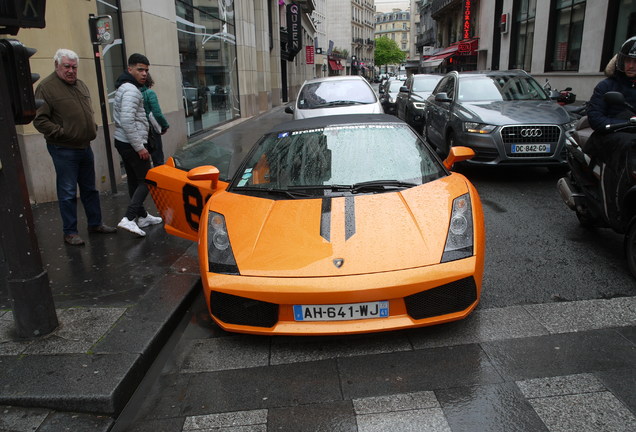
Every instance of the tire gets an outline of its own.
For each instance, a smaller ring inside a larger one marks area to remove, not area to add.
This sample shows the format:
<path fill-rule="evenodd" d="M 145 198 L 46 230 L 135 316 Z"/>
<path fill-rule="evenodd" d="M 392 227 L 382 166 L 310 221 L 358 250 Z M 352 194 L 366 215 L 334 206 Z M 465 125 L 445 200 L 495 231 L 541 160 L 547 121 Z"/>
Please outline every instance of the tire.
<path fill-rule="evenodd" d="M 596 219 L 587 212 L 582 211 L 577 208 L 575 212 L 580 224 L 583 228 L 590 229 L 595 228 L 596 226 Z"/>
<path fill-rule="evenodd" d="M 561 166 L 548 166 L 548 171 L 552 174 L 562 176 L 567 174 L 570 170 L 569 166 L 567 165 L 563 165 Z"/>
<path fill-rule="evenodd" d="M 630 225 L 625 236 L 625 252 L 627 260 L 628 267 L 632 275 L 636 278 L 636 219 L 634 219 Z"/>

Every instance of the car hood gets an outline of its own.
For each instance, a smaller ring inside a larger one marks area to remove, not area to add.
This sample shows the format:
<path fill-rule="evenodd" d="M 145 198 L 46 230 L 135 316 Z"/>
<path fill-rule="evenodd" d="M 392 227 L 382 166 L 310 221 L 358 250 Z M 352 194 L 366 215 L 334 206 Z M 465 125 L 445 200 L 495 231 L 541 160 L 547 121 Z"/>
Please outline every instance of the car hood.
<path fill-rule="evenodd" d="M 444 178 L 403 191 L 342 197 L 290 200 L 273 200 L 225 192 L 216 195 L 209 209 L 224 214 L 234 256 L 241 275 L 268 277 L 314 277 L 350 275 L 392 271 L 438 264 L 442 256 L 447 236 L 453 199 L 469 191 L 466 179 L 457 173 Z"/>
<path fill-rule="evenodd" d="M 553 101 L 493 101 L 491 102 L 471 102 L 459 103 L 456 108 L 456 112 L 462 120 L 497 125 L 524 124 L 563 124 L 570 121 L 569 115 L 565 109 Z"/>
<path fill-rule="evenodd" d="M 309 109 L 299 109 L 297 106 L 294 110 L 294 119 L 301 119 L 332 115 L 351 114 L 379 114 L 384 112 L 382 107 L 378 100 L 372 103 L 351 105 L 336 107 L 332 107 Z"/>

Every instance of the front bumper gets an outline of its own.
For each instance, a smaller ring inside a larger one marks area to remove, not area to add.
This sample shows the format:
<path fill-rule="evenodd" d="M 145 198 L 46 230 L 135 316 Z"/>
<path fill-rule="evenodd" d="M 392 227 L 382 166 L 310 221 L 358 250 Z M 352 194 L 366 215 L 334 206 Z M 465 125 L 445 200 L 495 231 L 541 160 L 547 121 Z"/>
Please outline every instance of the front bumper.
<path fill-rule="evenodd" d="M 334 277 L 304 278 L 276 278 L 236 276 L 207 273 L 203 279 L 204 294 L 212 317 L 224 330 L 242 333 L 292 335 L 324 335 L 375 332 L 425 326 L 463 319 L 476 307 L 480 299 L 483 261 L 474 257 L 428 267 L 381 273 Z M 386 318 L 365 319 L 342 321 L 294 321 L 293 305 L 345 304 L 377 301 L 388 300 L 390 313 Z"/>
<path fill-rule="evenodd" d="M 547 126 L 558 129 L 558 134 L 553 135 L 557 138 L 540 144 L 549 144 L 551 148 L 549 153 L 512 154 L 512 144 L 524 144 L 523 140 L 517 140 L 513 143 L 511 139 L 502 137 L 502 129 L 514 127 L 510 126 L 499 127 L 490 134 L 481 134 L 458 131 L 455 135 L 457 139 L 456 146 L 466 146 L 474 150 L 476 154 L 473 158 L 466 162 L 467 164 L 484 165 L 538 166 L 567 166 L 567 160 L 565 146 L 565 131 L 561 126 L 549 125 Z M 524 126 L 513 126 L 518 129 Z"/>

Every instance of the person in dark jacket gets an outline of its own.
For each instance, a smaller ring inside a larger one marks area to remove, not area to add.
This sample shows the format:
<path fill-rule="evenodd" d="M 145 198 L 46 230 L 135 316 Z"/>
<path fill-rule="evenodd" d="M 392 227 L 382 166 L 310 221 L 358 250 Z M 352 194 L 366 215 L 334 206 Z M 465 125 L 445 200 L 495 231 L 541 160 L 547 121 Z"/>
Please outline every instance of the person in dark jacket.
<path fill-rule="evenodd" d="M 38 109 L 33 123 L 37 130 L 43 134 L 56 171 L 56 185 L 58 201 L 63 225 L 64 240 L 68 245 L 80 246 L 86 244 L 78 234 L 77 221 L 77 189 L 79 185 L 80 198 L 86 214 L 89 233 L 116 233 L 116 228 L 102 224 L 102 219 L 99 194 L 95 185 L 95 176 L 94 157 L 90 144 L 96 136 L 97 126 L 95 122 L 89 91 L 84 82 L 77 78 L 77 72 L 79 60 L 77 53 L 67 49 L 58 49 L 53 58 L 55 70 L 36 87 L 35 96 L 44 102 Z"/>
<path fill-rule="evenodd" d="M 158 166 L 164 164 L 164 158 L 162 138 L 169 128 L 169 124 L 163 114 L 159 104 L 158 98 L 155 92 L 152 88 L 155 84 L 149 72 L 146 79 L 145 86 L 141 88 L 144 102 L 144 108 L 150 124 L 148 141 L 153 143 L 154 148 L 151 152 L 151 158 L 154 166 Z"/>
<path fill-rule="evenodd" d="M 608 92 L 613 91 L 623 93 L 626 102 L 636 108 L 636 36 L 624 42 L 618 54 L 610 61 L 605 70 L 607 78 L 597 84 L 589 103 L 588 116 L 589 124 L 595 131 L 590 138 L 586 150 L 599 160 L 605 163 L 601 176 L 602 191 L 605 201 L 606 215 L 610 221 L 620 221 L 619 198 L 626 174 L 625 158 L 628 146 L 636 139 L 636 134 L 628 132 L 605 132 L 605 125 L 623 123 L 635 115 L 624 107 L 607 104 L 604 99 L 604 95 Z"/>
<path fill-rule="evenodd" d="M 115 146 L 122 158 L 127 176 L 128 189 L 131 200 L 125 215 L 117 226 L 140 237 L 147 235 L 141 228 L 163 222 L 161 218 L 150 214 L 144 209 L 144 201 L 148 194 L 148 189 L 144 179 L 150 167 L 150 154 L 145 146 L 148 141 L 149 124 L 145 112 L 141 90 L 145 83 L 149 69 L 149 61 L 144 55 L 136 53 L 129 57 L 127 70 L 119 76 L 116 82 L 117 91 L 114 98 L 113 117 L 116 126 L 114 135 L 115 141 Z"/>

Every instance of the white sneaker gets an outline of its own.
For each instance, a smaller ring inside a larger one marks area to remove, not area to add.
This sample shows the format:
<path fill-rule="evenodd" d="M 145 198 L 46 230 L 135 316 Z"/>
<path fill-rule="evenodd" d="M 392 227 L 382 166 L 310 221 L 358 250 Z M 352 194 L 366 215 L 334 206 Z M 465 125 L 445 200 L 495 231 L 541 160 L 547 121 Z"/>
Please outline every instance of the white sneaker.
<path fill-rule="evenodd" d="M 163 221 L 161 217 L 154 216 L 148 213 L 146 217 L 138 217 L 137 220 L 137 225 L 141 228 L 143 228 L 152 225 L 159 224 Z"/>
<path fill-rule="evenodd" d="M 142 230 L 141 230 L 137 224 L 132 220 L 131 220 L 126 217 L 125 217 L 118 223 L 117 227 L 128 231 L 140 237 L 143 237 L 147 234 Z"/>

